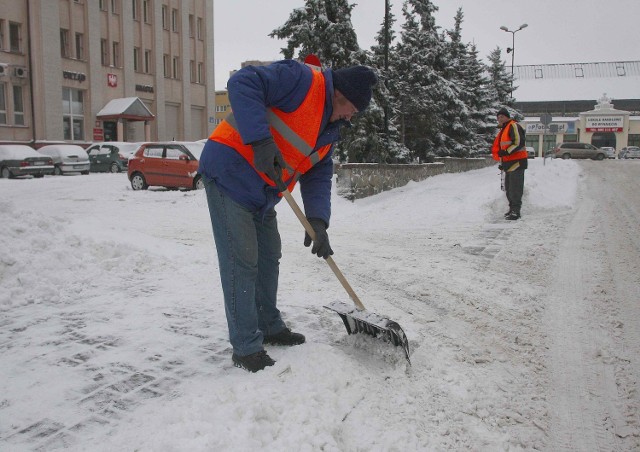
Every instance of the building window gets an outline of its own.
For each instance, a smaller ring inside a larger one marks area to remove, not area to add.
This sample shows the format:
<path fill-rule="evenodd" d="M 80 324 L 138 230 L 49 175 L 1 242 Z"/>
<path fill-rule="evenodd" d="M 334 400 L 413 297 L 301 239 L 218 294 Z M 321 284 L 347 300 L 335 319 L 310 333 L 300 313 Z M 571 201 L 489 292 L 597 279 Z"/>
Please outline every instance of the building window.
<path fill-rule="evenodd" d="M 193 83 L 196 81 L 196 65 L 194 60 L 190 60 L 189 66 L 190 78 L 190 82 Z"/>
<path fill-rule="evenodd" d="M 145 23 L 149 24 L 151 23 L 150 10 L 149 0 L 143 0 L 143 19 Z"/>
<path fill-rule="evenodd" d="M 99 0 L 99 9 L 102 11 L 107 11 L 107 0 Z"/>
<path fill-rule="evenodd" d="M 176 9 L 172 9 L 171 14 L 171 30 L 174 32 L 178 32 L 178 10 Z"/>
<path fill-rule="evenodd" d="M 132 9 L 133 19 L 137 21 L 139 20 L 139 0 L 132 0 Z"/>
<path fill-rule="evenodd" d="M 107 39 L 101 39 L 101 63 L 104 67 L 109 65 L 109 63 L 108 43 Z"/>
<path fill-rule="evenodd" d="M 9 48 L 10 52 L 16 53 L 20 53 L 22 48 L 21 43 L 21 24 L 13 22 L 9 22 Z"/>
<path fill-rule="evenodd" d="M 62 88 L 63 114 L 63 140 L 84 140 L 84 118 L 83 95 L 83 91 L 69 88 Z"/>
<path fill-rule="evenodd" d="M 196 27 L 197 39 L 202 40 L 203 40 L 203 22 L 202 18 L 198 17 L 196 23 Z"/>
<path fill-rule="evenodd" d="M 18 85 L 13 85 L 13 105 L 14 121 L 14 125 L 25 125 L 24 118 L 24 112 L 23 93 L 22 86 Z"/>
<path fill-rule="evenodd" d="M 60 29 L 60 40 L 61 52 L 61 56 L 65 58 L 69 58 L 70 56 L 69 39 L 69 30 L 64 29 Z"/>
<path fill-rule="evenodd" d="M 163 57 L 163 66 L 164 76 L 165 78 L 169 78 L 171 73 L 170 68 L 170 58 L 168 54 L 164 54 Z"/>
<path fill-rule="evenodd" d="M 215 112 L 225 112 L 227 110 L 227 106 L 225 105 L 216 105 L 215 110 Z"/>
<path fill-rule="evenodd" d="M 144 72 L 147 73 L 151 73 L 152 60 L 151 59 L 151 50 L 148 50 L 148 49 L 144 51 Z"/>
<path fill-rule="evenodd" d="M 189 29 L 188 31 L 189 33 L 189 37 L 194 37 L 194 15 L 190 14 L 188 18 L 188 25 Z"/>
<path fill-rule="evenodd" d="M 112 14 L 116 15 L 119 14 L 120 11 L 119 6 L 119 0 L 111 0 L 111 8 Z"/>
<path fill-rule="evenodd" d="M 7 116 L 6 97 L 5 93 L 6 87 L 5 89 L 6 85 L 5 83 L 0 83 L 0 124 L 7 124 Z"/>
<path fill-rule="evenodd" d="M 173 57 L 172 62 L 172 77 L 175 79 L 179 79 L 180 71 L 180 66 L 179 57 Z"/>
<path fill-rule="evenodd" d="M 163 29 L 167 30 L 169 29 L 168 14 L 168 8 L 166 5 L 162 5 L 162 11 L 161 9 L 162 15 L 162 25 Z"/>
<path fill-rule="evenodd" d="M 134 47 L 133 52 L 133 64 L 134 70 L 135 72 L 139 72 L 141 67 L 140 63 L 141 61 L 141 55 L 140 48 L 138 47 Z"/>
<path fill-rule="evenodd" d="M 198 63 L 197 74 L 197 83 L 201 83 L 200 84 L 204 83 L 204 64 L 202 63 Z"/>
<path fill-rule="evenodd" d="M 629 134 L 628 137 L 628 146 L 640 146 L 640 134 Z"/>
<path fill-rule="evenodd" d="M 84 60 L 84 35 L 81 33 L 75 33 L 76 58 L 79 60 Z"/>
<path fill-rule="evenodd" d="M 4 44 L 5 40 L 4 35 L 5 37 L 5 21 L 2 19 L 0 19 L 0 51 L 4 49 L 5 48 Z"/>
<path fill-rule="evenodd" d="M 120 51 L 119 42 L 113 42 L 112 45 L 112 65 L 115 67 L 120 67 Z"/>

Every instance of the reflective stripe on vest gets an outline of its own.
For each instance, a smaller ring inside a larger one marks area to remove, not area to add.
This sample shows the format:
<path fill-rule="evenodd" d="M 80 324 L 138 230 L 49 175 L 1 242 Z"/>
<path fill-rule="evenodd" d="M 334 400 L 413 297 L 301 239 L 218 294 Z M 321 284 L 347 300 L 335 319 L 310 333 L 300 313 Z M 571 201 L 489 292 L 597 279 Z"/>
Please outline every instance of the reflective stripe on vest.
<path fill-rule="evenodd" d="M 280 150 L 287 165 L 283 170 L 282 178 L 292 190 L 300 176 L 325 157 L 331 148 L 331 144 L 326 145 L 314 152 L 314 148 L 320 129 L 326 96 L 324 76 L 319 72 L 313 71 L 312 83 L 306 97 L 298 108 L 290 114 L 274 108 L 267 108 L 266 117 L 273 137 Z M 242 142 L 234 115 L 230 114 L 211 134 L 210 139 L 227 145 L 233 148 L 238 152 L 255 168 L 253 150 L 251 146 Z M 264 173 L 257 172 L 268 185 L 276 185 Z"/>

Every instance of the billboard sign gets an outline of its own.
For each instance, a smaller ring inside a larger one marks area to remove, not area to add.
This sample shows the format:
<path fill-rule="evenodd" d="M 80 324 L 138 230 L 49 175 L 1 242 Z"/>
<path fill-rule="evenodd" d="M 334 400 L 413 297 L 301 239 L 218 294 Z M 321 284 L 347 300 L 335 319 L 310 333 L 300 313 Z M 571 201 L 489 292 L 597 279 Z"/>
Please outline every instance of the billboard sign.
<path fill-rule="evenodd" d="M 605 115 L 601 116 L 586 116 L 586 126 L 585 128 L 587 132 L 622 132 L 623 130 L 624 119 L 623 116 L 618 116 Z"/>

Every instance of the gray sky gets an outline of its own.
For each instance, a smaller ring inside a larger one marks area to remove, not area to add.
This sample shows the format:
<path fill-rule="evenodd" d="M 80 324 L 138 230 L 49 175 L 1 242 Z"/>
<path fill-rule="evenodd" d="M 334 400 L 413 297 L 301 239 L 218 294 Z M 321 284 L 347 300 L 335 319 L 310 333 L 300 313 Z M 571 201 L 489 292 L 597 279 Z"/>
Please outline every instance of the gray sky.
<path fill-rule="evenodd" d="M 451 28 L 457 8 L 462 7 L 464 15 L 463 38 L 465 42 L 475 42 L 483 60 L 498 46 L 504 51 L 512 45 L 512 34 L 499 29 L 503 25 L 513 31 L 525 22 L 529 26 L 515 34 L 515 65 L 531 64 L 640 60 L 640 0 L 503 0 L 434 0 L 439 9 L 436 18 L 437 25 L 446 29 Z M 305 0 L 214 0 L 215 65 L 216 89 L 225 89 L 230 70 L 239 68 L 241 62 L 248 60 L 277 60 L 283 58 L 279 48 L 285 47 L 285 42 L 268 37 L 269 33 L 285 23 L 293 9 L 304 6 Z M 353 10 L 352 19 L 360 47 L 367 49 L 374 43 L 374 38 L 384 19 L 384 0 L 349 0 L 357 4 Z M 403 21 L 400 0 L 391 0 L 398 30 Z M 504 59 L 510 68 L 511 55 L 504 52 Z"/>

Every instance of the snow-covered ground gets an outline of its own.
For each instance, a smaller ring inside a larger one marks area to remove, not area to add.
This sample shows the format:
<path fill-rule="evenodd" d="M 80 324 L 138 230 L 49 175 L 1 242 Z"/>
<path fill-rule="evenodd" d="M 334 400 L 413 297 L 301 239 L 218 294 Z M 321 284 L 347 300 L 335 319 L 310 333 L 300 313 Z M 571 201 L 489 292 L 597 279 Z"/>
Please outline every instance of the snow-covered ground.
<path fill-rule="evenodd" d="M 334 195 L 330 236 L 336 262 L 368 309 L 399 322 L 410 339 L 411 367 L 400 349 L 368 336 L 348 336 L 338 315 L 322 307 L 333 300 L 351 302 L 327 265 L 302 246 L 304 231 L 284 201 L 277 207 L 284 254 L 281 265 L 280 306 L 290 327 L 307 335 L 306 344 L 294 348 L 267 347 L 276 365 L 254 375 L 232 366 L 214 246 L 204 192 L 158 191 L 132 192 L 125 174 L 97 174 L 0 181 L 0 450 L 166 451 L 263 450 L 335 451 L 444 450 L 639 450 L 638 383 L 640 364 L 638 197 L 639 162 L 544 161 L 533 159 L 527 172 L 522 221 L 502 221 L 506 204 L 497 167 L 438 176 L 353 203 Z"/>

